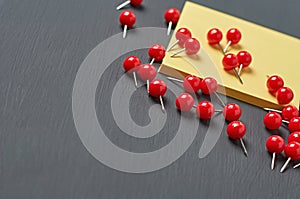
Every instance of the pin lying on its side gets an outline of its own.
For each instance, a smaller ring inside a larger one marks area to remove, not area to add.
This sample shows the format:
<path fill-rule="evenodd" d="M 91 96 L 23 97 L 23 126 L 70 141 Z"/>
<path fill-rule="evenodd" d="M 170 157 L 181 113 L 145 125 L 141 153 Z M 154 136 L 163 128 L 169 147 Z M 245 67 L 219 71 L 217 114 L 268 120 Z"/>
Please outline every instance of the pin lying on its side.
<path fill-rule="evenodd" d="M 227 44 L 224 49 L 223 51 L 225 55 L 225 53 L 226 53 L 229 47 L 230 46 L 236 44 L 240 41 L 242 36 L 240 31 L 239 30 L 235 28 L 232 28 L 228 30 L 226 36 L 227 40 Z"/>
<path fill-rule="evenodd" d="M 135 7 L 139 6 L 143 1 L 144 0 L 128 0 L 122 3 L 118 6 L 117 6 L 116 10 L 119 10 L 126 6 L 130 4 Z"/>
<path fill-rule="evenodd" d="M 243 83 L 243 82 L 241 78 L 236 69 L 236 68 L 238 65 L 238 61 L 237 56 L 231 53 L 227 53 L 229 54 L 224 55 L 222 62 L 224 69 L 224 70 L 228 71 L 233 70 L 235 74 L 239 80 L 242 85 Z"/>
<path fill-rule="evenodd" d="M 238 121 L 234 121 L 230 123 L 229 123 L 227 127 L 227 133 L 230 138 L 235 140 L 238 139 L 240 140 L 243 150 L 245 155 L 248 156 L 248 153 L 244 143 L 242 139 L 246 132 L 246 127 L 242 122 Z"/>
<path fill-rule="evenodd" d="M 271 169 L 273 170 L 275 166 L 275 162 L 276 154 L 280 154 L 284 149 L 285 145 L 284 139 L 281 137 L 277 135 L 271 135 L 266 141 L 266 147 L 269 152 L 272 153 Z"/>
<path fill-rule="evenodd" d="M 172 27 L 173 24 L 177 24 L 178 21 L 180 17 L 180 11 L 178 9 L 174 8 L 169 8 L 169 10 L 168 8 L 164 14 L 164 17 L 167 23 L 168 23 L 167 34 L 168 35 L 170 35 Z"/>
<path fill-rule="evenodd" d="M 120 14 L 119 19 L 122 26 L 124 26 L 123 33 L 123 38 L 126 38 L 127 30 L 127 29 L 132 27 L 135 23 L 136 21 L 136 17 L 134 13 L 131 11 L 127 10 L 125 11 L 124 11 Z"/>
<path fill-rule="evenodd" d="M 189 29 L 185 28 L 182 28 L 178 29 L 175 35 L 176 39 L 176 41 L 167 48 L 167 52 L 169 51 L 178 44 L 179 46 L 183 47 L 184 44 L 186 40 L 191 38 L 192 36 L 192 35 Z"/>
<path fill-rule="evenodd" d="M 136 88 L 137 86 L 137 80 L 136 73 L 138 69 L 138 68 L 141 64 L 141 62 L 139 58 L 135 56 L 130 56 L 128 57 L 124 60 L 123 65 L 125 72 L 133 73 L 133 75 Z"/>
<path fill-rule="evenodd" d="M 150 65 L 151 63 L 151 65 L 155 62 L 153 61 L 160 62 L 161 62 L 165 56 L 165 51 L 166 51 L 164 47 L 162 45 L 158 44 L 154 44 L 149 48 L 148 53 L 148 54 L 151 59 Z"/>
<path fill-rule="evenodd" d="M 171 57 L 173 57 L 185 51 L 187 55 L 193 55 L 197 54 L 200 49 L 200 45 L 199 41 L 195 38 L 190 38 L 189 40 L 188 38 L 184 44 L 184 48 L 178 51 L 171 55 Z"/>
<path fill-rule="evenodd" d="M 222 41 L 223 36 L 222 32 L 218 29 L 217 28 L 213 28 L 209 30 L 207 34 L 207 38 L 209 45 L 218 45 L 223 54 L 225 54 L 223 48 L 220 43 L 221 39 Z"/>
<path fill-rule="evenodd" d="M 149 86 L 149 94 L 153 97 L 159 97 L 161 105 L 162 111 L 165 112 L 165 108 L 163 100 L 163 98 L 162 98 L 165 94 L 167 90 L 167 86 L 166 86 L 165 82 L 159 79 L 155 79 L 153 80 L 152 80 Z"/>

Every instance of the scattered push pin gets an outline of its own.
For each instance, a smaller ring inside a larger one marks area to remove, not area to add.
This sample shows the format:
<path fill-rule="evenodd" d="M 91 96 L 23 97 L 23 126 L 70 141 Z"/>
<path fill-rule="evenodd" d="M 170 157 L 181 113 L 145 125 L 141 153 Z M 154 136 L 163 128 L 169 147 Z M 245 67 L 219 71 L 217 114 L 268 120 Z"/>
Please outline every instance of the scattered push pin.
<path fill-rule="evenodd" d="M 291 119 L 288 123 L 288 127 L 290 132 L 293 133 L 293 132 L 300 131 L 300 117 L 295 117 Z"/>
<path fill-rule="evenodd" d="M 245 155 L 248 156 L 248 153 L 244 143 L 242 139 L 246 132 L 246 127 L 242 122 L 238 121 L 232 121 L 232 122 L 228 124 L 227 129 L 227 133 L 230 138 L 235 140 L 238 139 L 240 140 L 243 150 Z"/>
<path fill-rule="evenodd" d="M 222 62 L 223 64 L 224 70 L 229 71 L 229 70 L 233 70 L 235 74 L 239 80 L 242 85 L 243 83 L 243 82 L 236 69 L 236 68 L 238 65 L 238 60 L 237 56 L 231 53 L 227 53 L 229 54 L 224 55 Z"/>
<path fill-rule="evenodd" d="M 291 142 L 286 145 L 284 150 L 286 157 L 288 157 L 287 161 L 285 163 L 282 167 L 280 171 L 281 173 L 284 172 L 284 171 L 291 160 L 299 160 L 300 158 L 300 144 L 297 142 L 293 141 Z"/>
<path fill-rule="evenodd" d="M 132 27 L 135 23 L 136 21 L 136 17 L 134 13 L 131 11 L 127 10 L 125 11 L 124 11 L 120 14 L 119 19 L 122 26 L 124 26 L 123 33 L 123 38 L 126 38 L 127 30 L 127 29 Z"/>
<path fill-rule="evenodd" d="M 282 87 L 278 89 L 276 93 L 276 98 L 279 104 L 281 105 L 288 104 L 293 100 L 294 96 L 293 92 L 290 88 L 286 87 Z"/>
<path fill-rule="evenodd" d="M 235 28 L 230 28 L 232 29 L 229 29 L 226 35 L 227 39 L 227 41 L 228 41 L 226 46 L 225 47 L 223 52 L 226 53 L 229 47 L 230 46 L 236 44 L 240 41 L 242 36 L 240 31 L 239 30 Z"/>
<path fill-rule="evenodd" d="M 174 8 L 169 8 L 169 10 L 168 8 L 164 14 L 164 17 L 166 21 L 168 24 L 167 35 L 170 35 L 173 24 L 177 24 L 178 21 L 180 17 L 180 11 L 178 9 Z"/>
<path fill-rule="evenodd" d="M 182 28 L 178 29 L 175 35 L 176 39 L 176 40 L 173 44 L 168 47 L 167 51 L 169 51 L 178 44 L 178 45 L 182 47 L 187 39 L 189 39 L 193 36 L 192 35 L 189 29 L 185 28 Z"/>
<path fill-rule="evenodd" d="M 222 52 L 223 53 L 225 54 L 223 49 L 220 43 L 221 39 L 222 41 L 223 36 L 222 32 L 218 29 L 217 28 L 213 28 L 209 30 L 207 34 L 207 39 L 209 44 L 212 45 L 218 45 Z"/>
<path fill-rule="evenodd" d="M 300 132 L 293 132 L 293 133 L 289 135 L 288 140 L 289 143 L 293 141 L 300 143 Z M 293 167 L 294 169 L 299 167 L 300 165 L 300 163 L 297 164 Z"/>
<path fill-rule="evenodd" d="M 284 82 L 282 78 L 280 76 L 274 75 L 272 76 L 270 76 L 267 81 L 267 86 L 268 90 L 271 94 L 275 95 L 275 93 L 276 93 L 278 89 L 282 88 L 284 86 Z"/>
<path fill-rule="evenodd" d="M 176 78 L 171 77 L 167 77 L 167 79 L 178 82 L 183 83 L 184 90 L 189 93 L 195 93 L 199 91 L 201 87 L 201 79 L 196 76 L 190 75 L 187 76 L 183 79 L 185 80 L 181 80 Z"/>
<path fill-rule="evenodd" d="M 213 93 L 224 108 L 225 104 L 218 94 L 216 92 L 218 88 L 218 84 L 216 80 L 214 78 L 210 77 L 208 77 L 204 78 L 201 82 L 201 87 L 200 87 L 203 94 L 209 95 Z"/>
<path fill-rule="evenodd" d="M 193 55 L 197 54 L 200 49 L 200 44 L 198 40 L 194 38 L 190 38 L 189 40 L 188 38 L 184 44 L 184 48 L 178 51 L 171 55 L 171 57 L 173 57 L 184 51 L 185 51 L 187 55 Z"/>
<path fill-rule="evenodd" d="M 162 45 L 158 44 L 154 44 L 149 48 L 148 53 L 148 54 L 151 59 L 150 65 L 151 63 L 151 65 L 155 62 L 153 61 L 160 62 L 161 62 L 165 56 L 165 49 Z"/>
<path fill-rule="evenodd" d="M 165 112 L 165 107 L 163 102 L 163 98 L 162 98 L 166 92 L 167 91 L 167 87 L 164 81 L 163 81 L 159 79 L 154 79 L 156 80 L 152 80 L 149 86 L 149 94 L 153 97 L 159 97 L 161 105 L 162 111 Z"/>
<path fill-rule="evenodd" d="M 288 121 L 295 117 L 298 117 L 299 115 L 299 109 L 298 111 L 297 107 L 290 105 L 287 106 L 282 109 L 282 111 L 270 108 L 264 108 L 264 110 L 269 111 L 276 112 L 282 114 L 283 121 L 284 120 Z"/>
<path fill-rule="evenodd" d="M 238 104 L 232 103 L 228 103 L 230 104 L 226 104 L 223 110 L 223 115 L 227 121 L 236 121 L 240 118 L 242 114 L 242 110 Z"/>
<path fill-rule="evenodd" d="M 176 99 L 176 105 L 177 109 L 181 111 L 182 112 L 187 112 L 191 110 L 193 108 L 194 104 L 194 99 L 190 94 L 186 93 L 183 93 L 179 95 Z"/>
<path fill-rule="evenodd" d="M 141 66 L 140 65 L 138 72 L 140 79 L 143 79 L 141 80 L 146 81 L 147 85 L 147 91 L 149 94 L 149 87 L 150 81 L 152 81 L 156 76 L 157 72 L 155 67 L 149 64 L 145 64 Z"/>
<path fill-rule="evenodd" d="M 141 62 L 139 58 L 135 56 L 130 56 L 126 58 L 123 63 L 123 66 L 126 72 L 133 73 L 133 75 L 136 88 L 137 87 L 137 83 L 136 72 L 138 69 L 138 68 L 141 64 Z"/>
<path fill-rule="evenodd" d="M 196 107 L 196 112 L 198 117 L 203 120 L 207 120 L 211 119 L 213 115 L 215 112 L 214 105 L 210 102 L 206 100 L 199 102 L 197 106 Z"/>
<path fill-rule="evenodd" d="M 240 51 L 237 55 L 237 56 L 239 67 L 238 75 L 240 76 L 241 74 L 242 69 L 249 66 L 252 61 L 252 57 L 250 53 L 246 51 Z"/>
<path fill-rule="evenodd" d="M 280 154 L 284 149 L 285 145 L 284 139 L 281 137 L 277 135 L 271 135 L 266 141 L 266 147 L 269 152 L 272 153 L 271 169 L 273 170 L 275 166 L 275 162 L 276 154 Z"/>
<path fill-rule="evenodd" d="M 116 10 L 119 10 L 126 6 L 130 4 L 135 7 L 139 6 L 143 1 L 144 0 L 128 0 L 122 3 L 118 6 L 117 6 Z"/>
<path fill-rule="evenodd" d="M 282 118 L 279 113 L 274 112 L 270 112 L 266 114 L 264 118 L 264 124 L 267 129 L 272 130 L 276 130 L 281 126 L 282 122 Z"/>

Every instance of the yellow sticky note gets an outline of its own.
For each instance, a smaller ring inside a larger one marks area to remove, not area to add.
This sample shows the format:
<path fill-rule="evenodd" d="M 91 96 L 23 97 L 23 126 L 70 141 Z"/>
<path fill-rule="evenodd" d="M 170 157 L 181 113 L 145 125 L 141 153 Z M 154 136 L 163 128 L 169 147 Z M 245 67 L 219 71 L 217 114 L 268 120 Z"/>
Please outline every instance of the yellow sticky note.
<path fill-rule="evenodd" d="M 181 13 L 181 17 L 170 41 L 170 44 L 175 42 L 175 33 L 180 28 L 185 27 L 190 29 L 194 37 L 198 39 L 201 44 L 201 48 L 197 55 L 193 56 L 187 56 L 184 52 L 177 56 L 172 58 L 171 55 L 181 47 L 177 46 L 171 51 L 167 52 L 159 71 L 175 77 L 174 69 L 181 72 L 185 75 L 190 74 L 202 77 L 212 77 L 216 78 L 221 87 L 224 87 L 227 95 L 254 105 L 262 107 L 281 108 L 278 104 L 276 98 L 269 93 L 266 86 L 267 76 L 278 75 L 282 77 L 285 82 L 285 86 L 290 87 L 294 93 L 294 98 L 291 104 L 299 108 L 300 96 L 300 40 L 298 39 L 261 26 L 199 5 L 187 1 Z M 245 50 L 251 53 L 253 59 L 251 65 L 243 70 L 241 74 L 244 84 L 241 84 L 233 73 L 229 73 L 223 69 L 222 61 L 223 55 L 222 51 L 216 46 L 213 47 L 208 44 L 206 36 L 208 31 L 212 28 L 219 28 L 223 33 L 223 38 L 220 44 L 224 47 L 227 43 L 226 36 L 226 32 L 231 28 L 238 28 L 242 34 L 242 38 L 238 45 L 230 46 L 228 52 L 236 54 L 241 50 Z"/>

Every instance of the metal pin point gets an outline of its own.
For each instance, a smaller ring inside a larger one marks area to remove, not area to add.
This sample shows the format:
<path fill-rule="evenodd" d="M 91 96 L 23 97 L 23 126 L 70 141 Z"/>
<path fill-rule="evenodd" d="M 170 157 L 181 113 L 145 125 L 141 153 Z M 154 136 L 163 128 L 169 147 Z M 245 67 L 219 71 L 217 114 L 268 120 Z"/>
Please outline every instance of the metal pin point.
<path fill-rule="evenodd" d="M 243 151 L 246 157 L 248 157 L 248 153 L 242 138 L 240 138 L 241 146 L 242 144 Z"/>
<path fill-rule="evenodd" d="M 134 81 L 136 88 L 137 86 L 137 79 L 136 72 L 133 72 Z"/>
<path fill-rule="evenodd" d="M 130 5 L 130 0 L 126 1 L 122 3 L 118 6 L 117 6 L 116 10 L 119 10 L 124 7 L 128 5 L 129 3 Z"/>
<path fill-rule="evenodd" d="M 280 171 L 282 174 L 291 160 L 290 156 L 282 167 Z"/>
<path fill-rule="evenodd" d="M 172 26 L 172 22 L 170 21 L 168 25 L 167 34 L 169 36 L 171 32 Z"/>
<path fill-rule="evenodd" d="M 295 169 L 299 167 L 300 165 L 300 163 L 296 164 L 293 168 Z"/>
<path fill-rule="evenodd" d="M 180 50 L 171 55 L 171 57 L 173 57 L 181 53 L 182 52 L 183 52 L 187 49 L 185 48 L 184 48 Z"/>
<path fill-rule="evenodd" d="M 164 105 L 162 96 L 159 97 L 160 101 L 162 110 L 165 114 L 165 106 Z"/>
<path fill-rule="evenodd" d="M 127 30 L 128 26 L 126 25 L 124 25 L 123 36 L 124 40 L 126 38 Z"/>
<path fill-rule="evenodd" d="M 276 153 L 272 153 L 272 158 L 271 165 L 271 169 L 274 170 L 275 165 Z"/>
<path fill-rule="evenodd" d="M 223 51 L 223 53 L 226 53 L 228 49 L 232 42 L 230 41 L 229 40 Z"/>

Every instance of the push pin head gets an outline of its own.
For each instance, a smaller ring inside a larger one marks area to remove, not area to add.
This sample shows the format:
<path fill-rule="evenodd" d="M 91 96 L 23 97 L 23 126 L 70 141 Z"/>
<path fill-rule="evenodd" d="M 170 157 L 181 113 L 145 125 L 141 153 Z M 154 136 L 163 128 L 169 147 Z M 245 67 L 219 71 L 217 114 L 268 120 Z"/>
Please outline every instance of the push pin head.
<path fill-rule="evenodd" d="M 271 169 L 273 170 L 275 165 L 275 162 L 276 154 L 280 154 L 284 149 L 285 145 L 284 139 L 281 137 L 277 135 L 271 135 L 266 141 L 266 147 L 269 152 L 272 153 Z"/>
<path fill-rule="evenodd" d="M 160 62 L 161 62 L 165 56 L 165 51 L 166 51 L 164 47 L 162 45 L 158 44 L 154 44 L 149 48 L 148 53 L 149 57 L 152 59 L 150 63 L 151 65 L 155 62 L 153 61 Z"/>
<path fill-rule="evenodd" d="M 209 30 L 207 34 L 207 39 L 209 44 L 212 45 L 218 45 L 219 47 L 222 51 L 223 53 L 223 49 L 221 45 L 220 44 L 221 39 L 222 41 L 223 36 L 222 32 L 218 29 L 217 28 L 213 28 Z"/>
<path fill-rule="evenodd" d="M 182 47 L 183 47 L 186 40 L 192 37 L 192 35 L 189 29 L 185 28 L 181 28 L 177 30 L 176 35 L 175 33 L 176 40 L 173 44 L 168 47 L 167 51 L 170 51 L 174 46 L 178 44 Z"/>
<path fill-rule="evenodd" d="M 156 79 L 152 81 L 151 82 L 149 86 L 149 94 L 153 97 L 159 97 L 161 103 L 162 111 L 165 112 L 165 109 L 162 97 L 163 97 L 167 90 L 167 86 L 166 86 L 165 82 L 159 79 Z"/>
<path fill-rule="evenodd" d="M 222 61 L 223 66 L 225 71 L 233 70 L 235 74 L 239 80 L 242 85 L 243 83 L 243 82 L 241 78 L 236 69 L 236 68 L 238 65 L 238 61 L 237 56 L 231 53 L 227 53 L 229 54 L 225 54 Z"/>
<path fill-rule="evenodd" d="M 280 115 L 281 114 L 279 114 L 275 112 L 270 112 L 266 114 L 264 118 L 264 124 L 267 129 L 272 130 L 276 130 L 280 127 L 282 123 L 282 119 Z"/>
<path fill-rule="evenodd" d="M 200 49 L 200 44 L 198 40 L 194 38 L 190 38 L 189 40 L 188 38 L 184 44 L 184 48 L 176 52 L 172 55 L 170 56 L 173 57 L 182 52 L 185 51 L 187 55 L 193 55 L 197 54 Z"/>
<path fill-rule="evenodd" d="M 199 103 L 196 108 L 196 112 L 198 117 L 203 120 L 206 120 L 211 119 L 215 111 L 214 106 L 212 103 L 206 100 L 200 102 Z"/>
<path fill-rule="evenodd" d="M 295 106 L 289 105 L 285 107 L 282 110 L 282 118 L 285 120 L 290 121 L 292 118 L 300 116 L 299 115 L 299 111 Z"/>
<path fill-rule="evenodd" d="M 127 11 L 123 11 L 120 15 L 119 18 L 120 22 L 124 27 L 123 34 L 123 38 L 126 38 L 127 30 L 127 29 L 132 27 L 135 23 L 136 21 L 136 17 L 134 13 L 132 11 L 126 10 Z"/>
<path fill-rule="evenodd" d="M 288 127 L 291 133 L 298 131 L 300 131 L 300 117 L 296 117 L 292 118 L 289 122 Z"/>
<path fill-rule="evenodd" d="M 194 104 L 194 99 L 190 94 L 186 93 L 183 93 L 179 95 L 176 99 L 176 105 L 177 109 L 181 111 L 182 112 L 187 112 L 191 110 Z"/>
<path fill-rule="evenodd" d="M 288 143 L 292 142 L 293 141 L 300 143 L 300 131 L 298 131 L 291 133 L 288 137 Z"/>
<path fill-rule="evenodd" d="M 237 56 L 239 67 L 238 75 L 240 75 L 243 68 L 245 68 L 249 66 L 252 61 L 252 57 L 250 53 L 246 51 L 240 51 L 237 55 Z"/>
<path fill-rule="evenodd" d="M 138 68 L 141 64 L 141 62 L 139 58 L 135 56 L 130 56 L 128 57 L 124 60 L 123 65 L 125 72 L 133 73 L 135 85 L 137 88 L 136 70 L 137 72 Z"/>
<path fill-rule="evenodd" d="M 243 138 L 246 132 L 246 127 L 242 122 L 238 121 L 232 121 L 232 122 L 228 124 L 227 129 L 227 133 L 229 137 L 230 138 L 235 140 L 239 139 L 240 141 L 245 155 L 248 156 L 248 152 L 247 151 L 244 143 L 242 138 Z"/>
<path fill-rule="evenodd" d="M 139 6 L 143 1 L 144 0 L 128 0 L 124 2 L 117 7 L 116 10 L 120 10 L 121 9 L 129 4 L 130 4 L 135 7 Z"/>
<path fill-rule="evenodd" d="M 140 79 L 142 79 L 142 80 L 147 82 L 147 92 L 149 92 L 149 85 L 150 81 L 152 81 L 156 76 L 157 72 L 155 67 L 149 64 L 144 64 L 139 67 L 138 72 Z"/>
<path fill-rule="evenodd" d="M 238 120 L 241 116 L 242 115 L 242 111 L 239 105 L 238 105 L 234 103 L 229 103 L 231 104 L 226 104 L 223 110 L 223 115 L 227 121 L 234 121 Z"/>
<path fill-rule="evenodd" d="M 201 86 L 201 82 L 200 78 L 197 77 L 192 75 L 187 75 L 189 76 L 186 76 L 183 82 L 183 86 L 185 91 L 190 93 L 194 93 L 198 92 Z"/>
<path fill-rule="evenodd" d="M 164 17 L 166 21 L 168 24 L 167 35 L 170 35 L 171 29 L 173 24 L 177 24 L 178 21 L 180 17 L 180 11 L 178 9 L 174 8 L 169 8 L 169 10 L 168 8 L 164 14 Z"/>
<path fill-rule="evenodd" d="M 201 82 L 201 90 L 203 94 L 209 95 L 217 91 L 218 86 L 217 82 L 214 78 L 210 77 L 208 77 L 204 78 Z"/>
<path fill-rule="evenodd" d="M 284 86 L 284 82 L 282 78 L 280 76 L 274 75 L 270 77 L 269 77 L 267 81 L 267 87 L 269 91 L 271 94 L 275 94 L 279 88 L 283 87 Z"/>
<path fill-rule="evenodd" d="M 236 44 L 240 41 L 242 36 L 240 31 L 239 30 L 235 28 L 232 28 L 228 30 L 226 36 L 228 42 L 224 49 L 224 53 L 226 53 L 229 46 L 232 45 Z"/>
<path fill-rule="evenodd" d="M 300 144 L 297 142 L 293 141 L 291 142 L 286 145 L 284 151 L 287 158 L 288 156 L 288 159 L 282 167 L 280 171 L 281 173 L 284 172 L 284 171 L 291 160 L 299 160 L 300 158 Z"/>
<path fill-rule="evenodd" d="M 294 96 L 293 92 L 290 88 L 286 87 L 282 87 L 278 89 L 276 93 L 276 98 L 279 104 L 281 105 L 288 104 L 293 100 Z"/>

